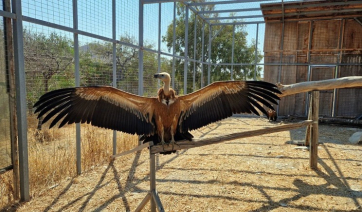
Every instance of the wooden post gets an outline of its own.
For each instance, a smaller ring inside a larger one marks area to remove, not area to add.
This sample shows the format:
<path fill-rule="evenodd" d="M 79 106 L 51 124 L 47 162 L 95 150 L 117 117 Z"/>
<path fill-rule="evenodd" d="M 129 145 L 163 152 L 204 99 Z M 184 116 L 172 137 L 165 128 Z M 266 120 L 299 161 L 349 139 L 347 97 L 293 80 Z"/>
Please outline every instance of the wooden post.
<path fill-rule="evenodd" d="M 318 142 L 319 138 L 318 129 L 319 107 L 319 91 L 313 91 L 312 94 L 312 120 L 313 120 L 312 124 L 311 133 L 310 152 L 310 168 L 313 169 L 317 169 L 318 151 Z"/>
<path fill-rule="evenodd" d="M 308 125 L 306 128 L 305 144 L 306 147 L 309 147 L 310 146 L 311 132 L 310 134 L 311 129 L 311 125 Z M 312 118 L 312 103 L 310 91 L 307 95 L 310 97 L 307 99 L 311 100 L 309 102 L 308 119 L 309 120 L 313 119 Z"/>
<path fill-rule="evenodd" d="M 14 63 L 13 39 L 12 19 L 8 18 L 5 18 L 5 29 L 6 35 L 5 33 L 6 59 L 8 75 L 9 102 L 10 116 L 10 128 L 11 144 L 11 148 L 13 171 L 13 187 L 14 187 L 13 191 L 14 199 L 17 200 L 20 198 L 19 171 L 19 162 L 17 134 L 17 125 L 16 102 L 15 72 Z M 6 0 L 4 4 L 4 8 L 6 12 L 11 12 L 11 0 Z"/>

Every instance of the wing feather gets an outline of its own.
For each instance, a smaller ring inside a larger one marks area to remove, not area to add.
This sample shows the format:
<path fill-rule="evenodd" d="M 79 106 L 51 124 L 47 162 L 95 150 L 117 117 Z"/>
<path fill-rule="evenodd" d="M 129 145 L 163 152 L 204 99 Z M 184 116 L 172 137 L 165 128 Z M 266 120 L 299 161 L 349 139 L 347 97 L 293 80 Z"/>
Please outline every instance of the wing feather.
<path fill-rule="evenodd" d="M 51 123 L 49 128 L 51 128 L 66 115 L 69 111 L 71 106 L 69 105 L 67 106 L 62 110 L 61 111 L 53 120 Z M 59 129 L 60 128 L 64 125 L 59 125 Z M 50 118 L 51 117 L 47 118 L 50 119 Z"/>
<path fill-rule="evenodd" d="M 265 89 L 258 88 L 254 87 L 250 87 L 249 90 L 253 92 L 249 92 L 255 94 L 256 94 L 262 97 L 263 98 L 264 98 L 274 104 L 278 104 L 276 100 L 269 96 L 268 93 L 265 92 Z"/>
<path fill-rule="evenodd" d="M 181 132 L 185 132 L 189 130 L 193 130 L 228 117 L 235 113 L 253 113 L 260 116 L 258 110 L 267 116 L 267 113 L 262 104 L 269 108 L 274 109 L 272 104 L 277 104 L 279 97 L 276 95 L 281 93 L 275 85 L 264 81 L 228 81 L 226 82 L 215 82 L 206 87 L 188 95 L 178 97 L 181 102 L 181 113 L 179 121 L 179 129 Z"/>
<path fill-rule="evenodd" d="M 70 106 L 68 105 L 64 102 L 65 103 L 58 104 L 55 108 L 54 106 L 54 110 L 50 111 L 45 117 L 42 121 L 42 123 L 45 123 L 51 118 L 55 115 L 59 113 L 63 110 L 67 108 L 68 107 Z"/>
<path fill-rule="evenodd" d="M 153 113 L 153 105 L 158 99 L 143 97 L 131 94 L 112 87 L 104 86 L 92 86 L 88 87 L 67 88 L 52 91 L 45 94 L 35 103 L 34 107 L 36 108 L 35 113 L 38 113 L 38 119 L 44 115 L 43 124 L 52 119 L 50 128 L 59 123 L 59 127 L 69 124 L 76 123 L 89 123 L 95 126 L 116 130 L 132 134 L 147 135 L 153 134 L 155 129 L 154 123 L 151 122 L 148 116 Z"/>

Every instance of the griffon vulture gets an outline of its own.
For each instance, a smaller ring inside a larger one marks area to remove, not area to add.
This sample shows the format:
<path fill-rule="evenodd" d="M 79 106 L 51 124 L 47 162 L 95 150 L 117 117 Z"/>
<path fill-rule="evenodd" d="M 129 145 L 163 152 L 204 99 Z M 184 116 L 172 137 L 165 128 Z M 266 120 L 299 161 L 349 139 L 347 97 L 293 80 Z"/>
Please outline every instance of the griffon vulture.
<path fill-rule="evenodd" d="M 195 92 L 178 97 L 175 92 L 170 86 L 170 75 L 164 72 L 153 75 L 164 82 L 163 87 L 159 89 L 157 97 L 149 98 L 136 95 L 111 87 L 103 86 L 78 87 L 55 90 L 44 94 L 34 105 L 39 118 L 45 115 L 43 124 L 53 118 L 50 124 L 50 128 L 60 122 L 59 128 L 66 124 L 79 123 L 89 123 L 95 126 L 120 131 L 127 133 L 141 135 L 140 139 L 144 141 L 152 141 L 156 144 L 175 144 L 175 141 L 187 139 L 191 141 L 193 137 L 189 132 L 212 123 L 231 116 L 235 113 L 253 113 L 259 115 L 258 110 L 268 116 L 268 114 L 261 104 L 274 110 L 272 104 L 277 104 L 279 91 L 275 85 L 264 81 L 225 81 L 215 82 Z"/>

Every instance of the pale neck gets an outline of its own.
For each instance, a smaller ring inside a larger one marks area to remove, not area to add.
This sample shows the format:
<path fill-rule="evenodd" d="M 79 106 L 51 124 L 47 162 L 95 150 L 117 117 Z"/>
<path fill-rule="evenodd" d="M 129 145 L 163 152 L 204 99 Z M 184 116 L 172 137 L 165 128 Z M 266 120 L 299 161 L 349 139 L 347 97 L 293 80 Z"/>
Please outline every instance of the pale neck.
<path fill-rule="evenodd" d="M 164 85 L 163 88 L 165 94 L 168 95 L 170 90 L 170 81 L 168 80 L 169 81 L 164 81 Z"/>

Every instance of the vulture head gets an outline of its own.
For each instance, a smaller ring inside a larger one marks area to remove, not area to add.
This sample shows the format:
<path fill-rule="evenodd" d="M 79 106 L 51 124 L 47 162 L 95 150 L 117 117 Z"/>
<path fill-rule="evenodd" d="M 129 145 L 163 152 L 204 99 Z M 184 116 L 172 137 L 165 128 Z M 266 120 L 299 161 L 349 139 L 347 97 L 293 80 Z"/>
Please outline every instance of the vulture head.
<path fill-rule="evenodd" d="M 160 72 L 162 73 L 154 74 L 154 78 L 157 78 L 161 80 L 165 83 L 166 83 L 170 82 L 171 78 L 169 74 L 165 72 Z"/>

